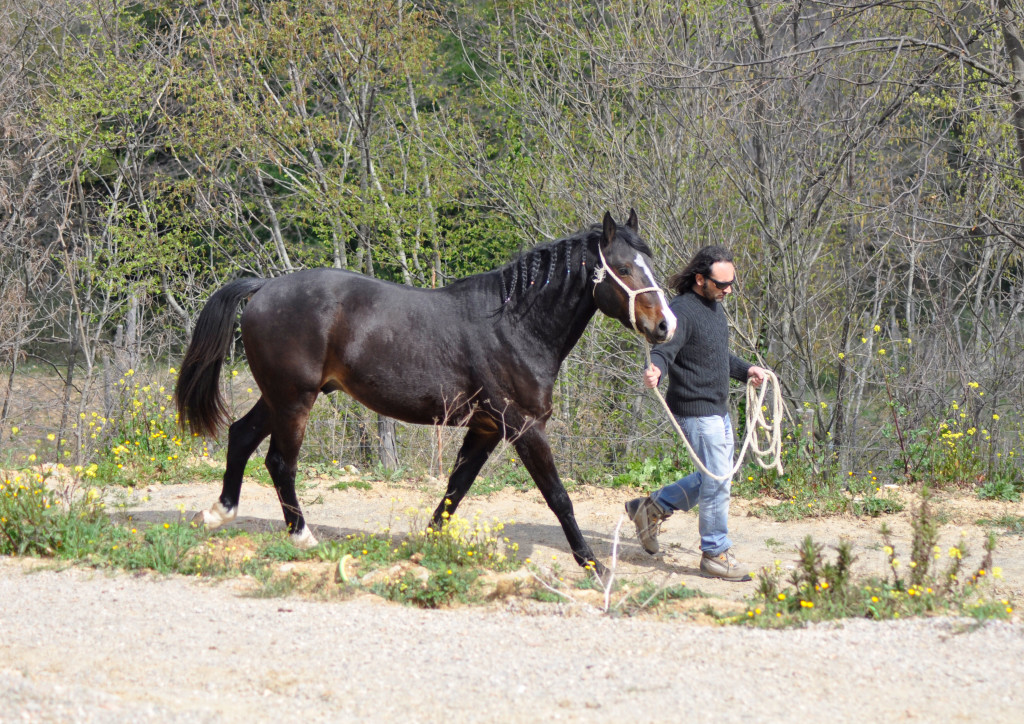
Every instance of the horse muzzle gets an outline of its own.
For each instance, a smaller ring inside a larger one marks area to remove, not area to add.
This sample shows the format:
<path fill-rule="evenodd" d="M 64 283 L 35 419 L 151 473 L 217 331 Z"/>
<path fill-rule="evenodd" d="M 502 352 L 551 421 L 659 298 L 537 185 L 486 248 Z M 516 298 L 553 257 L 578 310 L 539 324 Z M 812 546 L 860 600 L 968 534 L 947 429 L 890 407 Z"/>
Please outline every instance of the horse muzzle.
<path fill-rule="evenodd" d="M 671 339 L 675 332 L 677 324 L 677 320 L 673 312 L 665 305 L 660 304 L 646 308 L 638 305 L 636 317 L 636 331 L 644 336 L 649 343 L 654 344 L 664 343 Z"/>

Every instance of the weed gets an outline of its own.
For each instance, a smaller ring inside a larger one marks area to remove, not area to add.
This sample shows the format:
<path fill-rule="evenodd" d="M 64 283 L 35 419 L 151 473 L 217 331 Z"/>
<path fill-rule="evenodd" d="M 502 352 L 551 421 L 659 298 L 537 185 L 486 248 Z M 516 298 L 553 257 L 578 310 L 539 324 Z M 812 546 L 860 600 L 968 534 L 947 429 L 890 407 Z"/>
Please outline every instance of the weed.
<path fill-rule="evenodd" d="M 470 601 L 472 584 L 482 568 L 501 571 L 513 569 L 519 565 L 515 555 L 519 546 L 500 536 L 505 526 L 502 522 L 483 523 L 446 515 L 444 525 L 439 529 L 416 527 L 418 531 L 397 542 L 386 533 L 376 535 L 354 534 L 341 540 L 324 542 L 309 554 L 322 560 L 339 561 L 350 555 L 361 572 L 383 568 L 404 561 L 410 561 L 430 571 L 427 581 L 421 581 L 406 569 L 397 579 L 378 581 L 369 585 L 370 590 L 390 600 L 431 608 L 447 604 L 455 600 Z"/>
<path fill-rule="evenodd" d="M 276 535 L 267 540 L 260 548 L 258 554 L 259 558 L 271 561 L 280 562 L 287 562 L 307 559 L 311 556 L 310 552 L 302 550 L 294 546 L 290 540 Z"/>
<path fill-rule="evenodd" d="M 272 479 L 262 460 L 256 459 L 250 459 L 246 464 L 244 472 L 244 476 L 253 480 L 261 485 L 269 486 L 273 485 Z M 296 473 L 296 483 L 298 484 L 301 479 L 301 473 Z"/>
<path fill-rule="evenodd" d="M 889 575 L 856 580 L 851 572 L 855 559 L 849 544 L 843 541 L 837 546 L 835 560 L 827 560 L 822 545 L 806 537 L 797 550 L 797 565 L 784 584 L 780 564 L 759 574 L 757 591 L 743 621 L 754 625 L 774 627 L 802 624 L 808 622 L 853 617 L 884 619 L 949 613 L 984 618 L 1005 618 L 1013 611 L 1008 600 L 986 600 L 981 594 L 981 584 L 989 578 L 1002 576 L 1000 569 L 991 565 L 996 538 L 990 534 L 984 545 L 985 554 L 976 571 L 971 575 L 964 570 L 966 547 L 963 540 L 949 548 L 945 566 L 939 566 L 943 554 L 937 543 L 938 524 L 930 511 L 930 492 L 922 486 L 919 506 L 912 521 L 912 537 L 909 560 L 901 560 L 886 526 L 882 526 L 883 550 L 888 557 Z"/>
<path fill-rule="evenodd" d="M 140 381 L 131 368 L 116 384 L 115 394 L 119 399 L 118 409 L 107 418 L 97 412 L 81 413 L 74 427 L 80 441 L 80 453 L 87 453 L 87 445 L 98 467 L 97 478 L 105 483 L 132 487 L 152 479 L 161 480 L 180 473 L 186 459 L 197 454 L 207 454 L 206 443 L 198 437 L 179 434 L 178 417 L 172 405 L 173 395 L 168 387 L 156 381 Z M 172 381 L 178 372 L 172 367 L 168 373 Z"/>
<path fill-rule="evenodd" d="M 259 566 L 252 566 L 250 572 L 260 585 L 255 589 L 249 591 L 246 595 L 253 598 L 281 598 L 292 594 L 296 588 L 296 580 L 290 576 L 280 576 L 274 575 L 274 568 L 265 565 Z"/>
<path fill-rule="evenodd" d="M 425 583 L 421 583 L 413 574 L 408 573 L 396 581 L 386 581 L 372 585 L 369 590 L 389 600 L 415 605 L 424 608 L 438 608 L 455 600 L 467 601 L 472 585 L 478 574 L 477 570 L 456 567 L 433 571 Z"/>
<path fill-rule="evenodd" d="M 857 516 L 878 517 L 884 514 L 893 514 L 901 511 L 905 508 L 903 504 L 891 496 L 880 496 L 868 494 L 861 498 L 856 498 L 850 502 L 850 512 Z"/>
<path fill-rule="evenodd" d="M 373 468 L 369 476 L 372 480 L 376 480 L 393 483 L 402 480 L 409 474 L 408 468 L 404 466 L 400 466 L 393 468 L 386 467 L 381 463 L 377 463 Z"/>
<path fill-rule="evenodd" d="M 193 523 L 177 522 L 151 525 L 145 532 L 141 543 L 125 547 L 119 555 L 111 555 L 110 564 L 130 570 L 151 569 L 163 574 L 178 573 L 188 574 L 199 572 L 202 568 L 201 561 L 193 551 L 206 536 L 205 530 L 200 529 Z"/>
<path fill-rule="evenodd" d="M 77 496 L 73 486 L 68 486 L 64 500 L 45 486 L 46 475 L 24 470 L 0 481 L 0 554 L 73 558 L 88 554 L 96 546 L 113 546 L 119 537 L 116 527 L 107 516 L 98 490 L 94 488 Z"/>
<path fill-rule="evenodd" d="M 372 490 L 372 485 L 368 482 L 361 480 L 349 480 L 347 481 L 339 481 L 329 486 L 329 490 L 336 490 L 341 491 L 349 489 Z"/>
<path fill-rule="evenodd" d="M 1019 502 L 1021 498 L 1022 486 L 1018 481 L 1005 479 L 997 479 L 984 483 L 977 491 L 977 496 L 982 499 L 998 500 L 1008 502 Z"/>
<path fill-rule="evenodd" d="M 631 593 L 618 604 L 619 608 L 629 615 L 634 615 L 654 608 L 661 604 L 675 600 L 685 600 L 704 596 L 699 590 L 688 588 L 683 584 L 679 584 L 671 586 L 661 586 L 651 583 L 645 583 L 639 590 Z"/>
<path fill-rule="evenodd" d="M 610 486 L 614 488 L 627 487 L 636 487 L 647 493 L 652 492 L 683 477 L 688 473 L 680 469 L 679 463 L 669 458 L 646 458 L 641 461 L 634 461 L 629 463 L 625 472 L 613 477 Z"/>
<path fill-rule="evenodd" d="M 1008 514 L 995 519 L 981 519 L 977 521 L 978 525 L 997 527 L 1005 529 L 1004 534 L 1024 535 L 1024 516 L 1019 516 Z"/>
<path fill-rule="evenodd" d="M 532 478 L 524 467 L 512 461 L 505 464 L 487 476 L 482 476 L 476 480 L 470 490 L 471 494 L 482 495 L 488 495 L 503 489 L 508 488 L 522 492 L 528 491 L 534 487 Z"/>
<path fill-rule="evenodd" d="M 563 602 L 567 600 L 566 596 L 545 588 L 537 588 L 530 592 L 530 597 L 538 601 L 545 603 L 556 603 Z"/>

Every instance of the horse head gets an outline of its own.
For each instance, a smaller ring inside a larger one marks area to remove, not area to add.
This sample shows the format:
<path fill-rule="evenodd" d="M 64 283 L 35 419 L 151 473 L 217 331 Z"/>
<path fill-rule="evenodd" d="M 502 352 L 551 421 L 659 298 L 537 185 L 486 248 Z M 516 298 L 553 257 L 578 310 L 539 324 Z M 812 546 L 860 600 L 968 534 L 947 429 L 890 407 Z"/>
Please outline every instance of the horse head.
<path fill-rule="evenodd" d="M 636 211 L 631 209 L 625 226 L 619 226 L 608 211 L 604 216 L 602 234 L 599 245 L 599 263 L 595 271 L 593 293 L 596 304 L 601 311 L 642 335 L 652 344 L 662 343 L 671 338 L 676 328 L 676 317 L 670 309 L 665 295 L 655 278 L 648 248 L 639 235 Z"/>

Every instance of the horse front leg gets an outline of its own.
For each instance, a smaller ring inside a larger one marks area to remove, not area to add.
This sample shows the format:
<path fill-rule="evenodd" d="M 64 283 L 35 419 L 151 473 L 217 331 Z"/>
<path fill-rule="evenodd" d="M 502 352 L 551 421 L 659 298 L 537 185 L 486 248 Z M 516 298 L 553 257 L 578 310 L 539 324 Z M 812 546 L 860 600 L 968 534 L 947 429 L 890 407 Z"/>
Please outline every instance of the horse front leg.
<path fill-rule="evenodd" d="M 539 425 L 534 425 L 521 434 L 514 442 L 514 446 L 529 473 L 537 485 L 549 507 L 553 512 L 561 525 L 576 561 L 581 567 L 592 568 L 598 575 L 603 577 L 606 569 L 596 558 L 591 548 L 584 538 L 575 518 L 572 502 L 559 477 L 544 429 Z"/>
<path fill-rule="evenodd" d="M 444 498 L 434 511 L 430 524 L 436 531 L 443 525 L 445 513 L 453 514 L 473 483 L 486 461 L 501 439 L 497 432 L 484 431 L 471 428 L 467 433 L 457 456 Z"/>
<path fill-rule="evenodd" d="M 262 397 L 249 412 L 230 426 L 226 459 L 226 469 L 223 477 L 222 492 L 218 499 L 209 509 L 198 512 L 193 518 L 193 522 L 202 524 L 210 530 L 233 520 L 237 516 L 244 471 L 248 460 L 260 443 L 269 433 L 269 424 L 270 412 Z"/>

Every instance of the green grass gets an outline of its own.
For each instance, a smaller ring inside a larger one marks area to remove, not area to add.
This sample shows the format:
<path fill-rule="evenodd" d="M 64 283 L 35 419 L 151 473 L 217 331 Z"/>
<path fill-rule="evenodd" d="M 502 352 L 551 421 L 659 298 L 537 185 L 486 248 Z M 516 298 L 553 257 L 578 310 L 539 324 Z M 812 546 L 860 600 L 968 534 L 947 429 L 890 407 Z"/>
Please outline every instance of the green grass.
<path fill-rule="evenodd" d="M 1019 516 L 1009 514 L 993 519 L 981 519 L 976 521 L 978 525 L 1003 529 L 1004 534 L 1011 535 L 1024 535 L 1024 516 Z"/>
<path fill-rule="evenodd" d="M 513 463 L 506 463 L 489 474 L 478 477 L 470 489 L 469 495 L 488 495 L 504 489 L 510 489 L 522 492 L 526 492 L 535 488 L 534 481 L 524 466 Z"/>
<path fill-rule="evenodd" d="M 679 584 L 668 586 L 658 586 L 652 583 L 644 583 L 639 590 L 630 593 L 617 607 L 625 613 L 633 614 L 654 609 L 662 604 L 673 601 L 704 597 L 702 591 Z"/>

